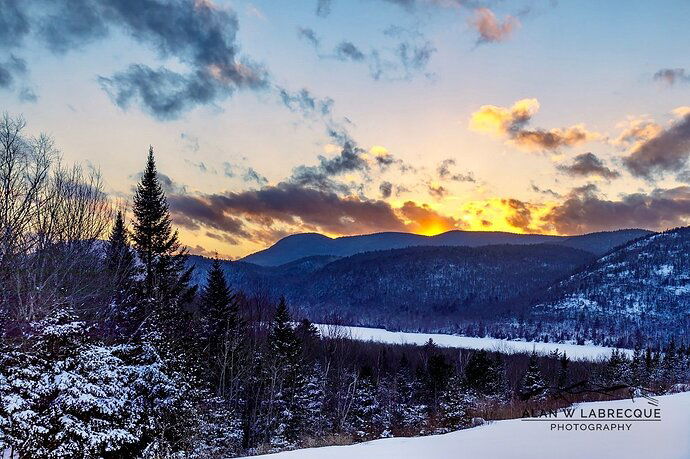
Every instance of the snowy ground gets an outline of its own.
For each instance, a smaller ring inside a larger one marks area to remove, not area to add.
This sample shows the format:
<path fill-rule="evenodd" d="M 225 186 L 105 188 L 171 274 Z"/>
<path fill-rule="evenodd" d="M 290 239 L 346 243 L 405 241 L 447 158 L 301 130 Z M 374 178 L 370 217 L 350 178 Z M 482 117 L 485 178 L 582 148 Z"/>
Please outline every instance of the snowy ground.
<path fill-rule="evenodd" d="M 383 439 L 349 446 L 339 446 L 298 450 L 263 456 L 272 459 L 434 459 L 438 458 L 471 459 L 538 459 L 542 458 L 577 459 L 583 458 L 614 459 L 622 458 L 631 459 L 653 458 L 658 459 L 690 459 L 690 393 L 686 393 L 657 397 L 662 421 L 654 422 L 628 422 L 630 430 L 612 431 L 551 431 L 551 422 L 514 420 L 500 421 L 483 426 L 442 435 L 424 437 Z M 582 408 L 588 411 L 592 408 L 633 408 L 654 409 L 645 399 L 628 400 L 579 404 L 576 413 Z"/>
<path fill-rule="evenodd" d="M 348 326 L 337 326 L 317 324 L 323 336 L 330 336 L 337 335 L 365 341 L 373 341 L 394 344 L 411 344 L 424 345 L 430 337 L 438 346 L 447 347 L 454 347 L 470 349 L 482 349 L 507 353 L 518 353 L 531 352 L 534 348 L 538 353 L 546 354 L 554 350 L 565 351 L 572 360 L 597 360 L 601 358 L 608 358 L 611 354 L 612 348 L 600 346 L 518 341 L 490 338 L 482 338 L 443 334 L 398 332 L 393 332 L 382 329 Z M 622 350 L 629 355 L 632 355 L 632 350 Z"/>

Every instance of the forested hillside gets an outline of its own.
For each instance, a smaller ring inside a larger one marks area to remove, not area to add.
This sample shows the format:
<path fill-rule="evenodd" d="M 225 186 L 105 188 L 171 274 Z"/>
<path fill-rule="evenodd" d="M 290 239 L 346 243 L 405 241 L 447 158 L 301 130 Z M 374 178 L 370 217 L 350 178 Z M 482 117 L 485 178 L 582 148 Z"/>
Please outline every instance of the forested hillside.
<path fill-rule="evenodd" d="M 503 316 L 520 311 L 528 302 L 533 293 L 594 259 L 591 253 L 567 247 L 539 244 L 535 245 L 499 245 L 480 247 L 422 247 L 370 252 L 338 259 L 334 257 L 310 257 L 277 267 L 263 267 L 242 262 L 224 264 L 229 283 L 236 289 L 276 297 L 282 295 L 314 319 L 326 320 L 335 315 L 349 324 L 376 325 L 405 328 L 425 326 L 445 327 L 449 324 L 470 318 Z M 208 261 L 194 257 L 192 262 L 202 273 Z"/>
<path fill-rule="evenodd" d="M 690 328 L 690 228 L 684 227 L 649 236 L 633 242 L 613 252 L 550 288 L 533 309 L 533 317 L 557 324 L 562 328 L 576 330 L 580 335 L 589 337 L 594 333 L 624 334 L 652 338 L 657 336 L 661 338 L 675 334 L 686 336 Z"/>

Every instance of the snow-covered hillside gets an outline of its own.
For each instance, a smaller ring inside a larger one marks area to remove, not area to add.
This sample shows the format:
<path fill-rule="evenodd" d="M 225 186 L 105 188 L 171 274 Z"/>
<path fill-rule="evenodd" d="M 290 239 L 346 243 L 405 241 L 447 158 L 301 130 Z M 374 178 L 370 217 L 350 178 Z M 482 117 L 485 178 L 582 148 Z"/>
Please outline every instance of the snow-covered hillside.
<path fill-rule="evenodd" d="M 483 426 L 440 435 L 423 437 L 383 439 L 349 446 L 339 446 L 298 450 L 263 456 L 272 459 L 434 459 L 438 458 L 471 459 L 538 459 L 542 458 L 577 459 L 583 458 L 614 459 L 622 458 L 635 459 L 690 459 L 690 392 L 658 397 L 661 420 L 657 422 L 614 422 L 629 425 L 624 430 L 608 431 L 551 431 L 551 421 L 533 422 L 519 420 L 499 421 Z M 588 403 L 577 405 L 577 409 L 599 409 L 656 408 L 643 399 Z M 564 418 L 559 412 L 559 420 Z M 584 422 L 587 426 L 593 422 Z"/>
<path fill-rule="evenodd" d="M 506 353 L 528 353 L 534 350 L 541 354 L 547 354 L 557 349 L 561 352 L 566 352 L 569 357 L 574 360 L 596 360 L 609 357 L 613 348 L 590 345 L 517 341 L 492 338 L 482 338 L 443 334 L 425 333 L 395 332 L 374 328 L 317 324 L 322 336 L 341 336 L 364 341 L 372 341 L 393 344 L 409 344 L 424 345 L 430 338 L 440 347 L 455 347 L 469 349 L 481 349 Z M 627 354 L 632 355 L 632 350 L 622 350 Z"/>
<path fill-rule="evenodd" d="M 652 336 L 661 331 L 677 336 L 682 335 L 682 330 L 690 321 L 690 228 L 686 227 L 650 236 L 634 242 L 598 260 L 590 266 L 549 289 L 546 300 L 535 306 L 533 311 L 536 317 L 552 320 L 561 324 L 568 320 L 591 325 L 596 321 L 599 328 L 608 330 L 609 335 L 615 327 L 631 332 L 638 327 L 642 336 Z"/>

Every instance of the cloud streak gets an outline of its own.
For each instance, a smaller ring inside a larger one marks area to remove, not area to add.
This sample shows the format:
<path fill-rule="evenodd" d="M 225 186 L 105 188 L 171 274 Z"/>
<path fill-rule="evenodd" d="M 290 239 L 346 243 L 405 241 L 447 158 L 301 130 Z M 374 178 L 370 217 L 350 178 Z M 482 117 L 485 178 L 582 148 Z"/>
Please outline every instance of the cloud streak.
<path fill-rule="evenodd" d="M 557 169 L 571 176 L 577 176 L 581 177 L 596 176 L 609 180 L 620 177 L 620 173 L 607 167 L 600 158 L 591 152 L 587 152 L 576 156 L 571 164 L 557 166 Z"/>
<path fill-rule="evenodd" d="M 476 30 L 479 35 L 477 40 L 477 44 L 488 43 L 494 43 L 506 41 L 521 24 L 519 20 L 512 16 L 506 16 L 504 20 L 500 21 L 490 9 L 486 8 L 477 8 L 474 12 L 474 16 L 469 24 Z"/>

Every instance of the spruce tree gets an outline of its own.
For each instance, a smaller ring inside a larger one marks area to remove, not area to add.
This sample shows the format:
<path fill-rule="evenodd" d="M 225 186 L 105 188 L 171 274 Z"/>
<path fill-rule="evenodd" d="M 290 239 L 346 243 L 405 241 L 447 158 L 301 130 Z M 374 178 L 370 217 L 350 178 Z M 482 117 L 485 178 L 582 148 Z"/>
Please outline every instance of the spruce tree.
<path fill-rule="evenodd" d="M 220 396 L 226 396 L 233 402 L 239 391 L 239 377 L 241 373 L 244 356 L 245 334 L 244 323 L 239 313 L 239 297 L 232 292 L 228 285 L 219 260 L 215 258 L 208 274 L 207 284 L 202 294 L 201 302 L 203 318 L 203 333 L 206 340 L 207 354 L 213 381 L 216 387 L 216 393 Z"/>
<path fill-rule="evenodd" d="M 143 293 L 146 299 L 166 303 L 177 300 L 183 302 L 188 302 L 195 292 L 189 285 L 192 270 L 185 267 L 187 252 L 179 243 L 177 231 L 173 232 L 171 219 L 166 198 L 158 177 L 152 146 L 148 154 L 147 165 L 135 192 L 133 209 L 134 217 L 134 230 L 132 239 L 144 271 Z"/>
<path fill-rule="evenodd" d="M 109 331 L 117 335 L 129 334 L 136 325 L 134 318 L 135 309 L 133 305 L 136 268 L 134 255 L 130 245 L 128 232 L 126 228 L 123 213 L 118 211 L 106 248 L 106 256 L 104 262 L 104 268 L 109 280 L 110 296 L 110 313 L 108 319 Z"/>
<path fill-rule="evenodd" d="M 540 398 L 546 393 L 546 386 L 540 369 L 536 352 L 533 350 L 530 356 L 528 367 L 525 374 L 521 380 L 520 385 L 520 399 L 527 400 L 531 398 Z"/>

